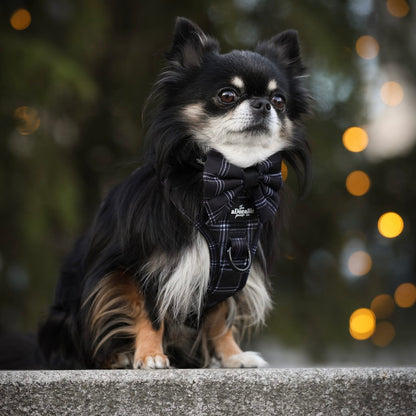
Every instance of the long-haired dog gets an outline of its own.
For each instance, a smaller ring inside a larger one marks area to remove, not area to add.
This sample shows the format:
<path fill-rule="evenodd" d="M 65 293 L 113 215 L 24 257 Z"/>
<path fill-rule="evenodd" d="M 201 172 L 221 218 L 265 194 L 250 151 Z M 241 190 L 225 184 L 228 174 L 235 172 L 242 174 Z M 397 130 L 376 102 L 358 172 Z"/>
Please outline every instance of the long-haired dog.
<path fill-rule="evenodd" d="M 308 112 L 308 94 L 302 83 L 305 69 L 300 57 L 297 31 L 285 31 L 258 45 L 254 51 L 235 50 L 221 55 L 217 42 L 189 20 L 178 18 L 171 48 L 167 55 L 167 63 L 157 82 L 150 99 L 153 104 L 147 135 L 150 145 L 144 164 L 110 192 L 103 202 L 89 230 L 76 244 L 64 266 L 57 286 L 54 303 L 39 330 L 39 344 L 48 368 L 155 368 L 208 366 L 215 356 L 223 367 L 257 367 L 267 365 L 258 353 L 241 351 L 235 337 L 237 332 L 263 323 L 271 305 L 267 272 L 273 254 L 281 185 L 281 160 L 286 160 L 302 173 L 307 164 L 309 151 L 302 125 L 303 116 Z"/>

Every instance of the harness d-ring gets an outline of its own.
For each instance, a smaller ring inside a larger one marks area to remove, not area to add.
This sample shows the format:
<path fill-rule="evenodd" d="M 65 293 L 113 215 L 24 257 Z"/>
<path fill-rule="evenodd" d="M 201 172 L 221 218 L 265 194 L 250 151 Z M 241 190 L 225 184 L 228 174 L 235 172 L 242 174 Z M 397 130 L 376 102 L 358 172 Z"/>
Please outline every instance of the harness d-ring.
<path fill-rule="evenodd" d="M 232 257 L 232 247 L 230 246 L 227 250 L 228 256 L 231 264 L 234 269 L 240 272 L 245 272 L 249 270 L 251 266 L 252 260 L 251 251 L 249 247 L 248 247 L 247 251 L 248 253 L 247 266 L 243 268 L 240 268 L 234 264 Z"/>

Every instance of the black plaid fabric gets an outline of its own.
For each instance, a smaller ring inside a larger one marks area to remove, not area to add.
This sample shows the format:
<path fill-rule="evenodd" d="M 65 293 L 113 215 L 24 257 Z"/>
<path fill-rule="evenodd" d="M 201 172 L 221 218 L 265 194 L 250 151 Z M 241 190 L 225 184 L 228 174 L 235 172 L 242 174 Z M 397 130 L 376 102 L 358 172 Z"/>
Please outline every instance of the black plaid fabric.
<path fill-rule="evenodd" d="M 276 153 L 266 160 L 255 166 L 244 169 L 231 164 L 224 158 L 222 154 L 212 149 L 208 154 L 203 175 L 204 187 L 204 205 L 210 222 L 213 223 L 226 217 L 236 199 L 240 195 L 249 195 L 253 200 L 254 206 L 263 224 L 273 218 L 279 206 L 279 196 L 278 192 L 282 185 L 281 168 L 281 157 L 280 153 Z"/>
<path fill-rule="evenodd" d="M 281 157 L 278 152 L 265 161 L 253 167 L 243 169 L 231 164 L 218 152 L 211 150 L 208 155 L 203 174 L 204 186 L 204 210 L 196 225 L 207 241 L 210 253 L 210 279 L 205 307 L 210 308 L 223 301 L 240 290 L 245 286 L 250 270 L 251 260 L 255 255 L 260 234 L 264 223 L 272 219 L 276 213 L 279 203 L 279 197 L 278 192 L 282 184 L 281 171 Z"/>

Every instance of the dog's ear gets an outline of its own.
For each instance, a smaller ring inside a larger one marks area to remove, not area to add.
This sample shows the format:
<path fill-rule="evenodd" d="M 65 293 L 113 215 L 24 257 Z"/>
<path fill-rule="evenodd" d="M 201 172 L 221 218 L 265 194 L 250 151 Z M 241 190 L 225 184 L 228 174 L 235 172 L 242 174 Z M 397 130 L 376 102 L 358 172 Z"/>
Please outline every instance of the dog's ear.
<path fill-rule="evenodd" d="M 217 41 L 208 36 L 195 24 L 186 18 L 178 17 L 176 21 L 173 43 L 171 49 L 167 55 L 168 60 L 177 63 L 186 68 L 196 67 L 200 66 L 204 55 L 208 53 L 219 53 L 219 47 Z"/>
<path fill-rule="evenodd" d="M 305 69 L 300 56 L 300 50 L 298 34 L 297 30 L 287 30 L 273 37 L 267 41 L 262 42 L 257 45 L 256 52 L 276 62 L 278 62 L 288 67 L 294 71 L 294 75 L 302 73 Z"/>

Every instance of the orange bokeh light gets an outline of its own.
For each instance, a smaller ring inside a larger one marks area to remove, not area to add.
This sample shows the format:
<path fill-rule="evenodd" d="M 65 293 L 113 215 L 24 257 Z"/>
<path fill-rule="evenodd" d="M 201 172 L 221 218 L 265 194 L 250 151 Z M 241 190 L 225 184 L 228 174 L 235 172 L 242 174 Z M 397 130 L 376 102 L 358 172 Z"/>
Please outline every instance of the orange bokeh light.
<path fill-rule="evenodd" d="M 404 228 L 404 222 L 400 215 L 394 212 L 387 212 L 380 217 L 378 221 L 378 229 L 381 235 L 387 238 L 394 238 L 401 234 Z"/>
<path fill-rule="evenodd" d="M 397 305 L 402 308 L 409 308 L 413 306 L 416 302 L 416 286 L 411 283 L 404 283 L 397 287 L 394 295 L 394 299 Z"/>
<path fill-rule="evenodd" d="M 374 334 L 372 335 L 371 340 L 373 344 L 379 347 L 385 347 L 389 345 L 393 340 L 396 334 L 394 326 L 389 322 L 383 321 L 378 323 L 377 323 Z"/>
<path fill-rule="evenodd" d="M 22 106 L 17 108 L 14 112 L 14 118 L 17 124 L 16 128 L 18 132 L 22 135 L 29 135 L 35 132 L 39 128 L 40 124 L 40 119 L 37 110 L 33 108 L 26 106 Z"/>
<path fill-rule="evenodd" d="M 13 28 L 13 29 L 21 31 L 22 30 L 24 30 L 31 25 L 31 15 L 28 10 L 24 9 L 25 8 L 21 8 L 14 11 L 10 18 L 10 23 Z"/>
<path fill-rule="evenodd" d="M 350 173 L 346 179 L 346 187 L 349 193 L 355 196 L 361 196 L 367 193 L 370 187 L 370 180 L 368 176 L 365 172 L 357 170 Z"/>
<path fill-rule="evenodd" d="M 409 12 L 410 8 L 408 4 L 405 0 L 387 0 L 386 6 L 388 11 L 392 16 L 400 18 L 405 17 Z"/>
<path fill-rule="evenodd" d="M 367 133 L 363 128 L 357 127 L 350 127 L 344 132 L 342 140 L 344 145 L 346 149 L 352 152 L 360 152 L 364 150 L 367 146 L 369 141 Z"/>
<path fill-rule="evenodd" d="M 379 45 L 377 41 L 374 37 L 368 35 L 364 35 L 359 38 L 356 43 L 356 51 L 359 56 L 364 59 L 368 60 L 373 59 L 378 55 L 379 51 Z"/>
<path fill-rule="evenodd" d="M 374 312 L 369 309 L 365 308 L 361 308 L 356 310 L 351 314 L 349 322 L 349 330 L 352 337 L 358 340 L 364 340 L 370 338 L 373 334 L 375 330 L 376 322 L 376 318 Z"/>
<path fill-rule="evenodd" d="M 395 307 L 394 301 L 391 295 L 385 294 L 381 294 L 376 296 L 371 303 L 371 309 L 375 314 L 378 319 L 385 319 L 389 317 L 393 314 Z"/>
<path fill-rule="evenodd" d="M 282 180 L 285 181 L 286 181 L 288 176 L 288 168 L 285 162 L 283 160 L 281 166 Z"/>

